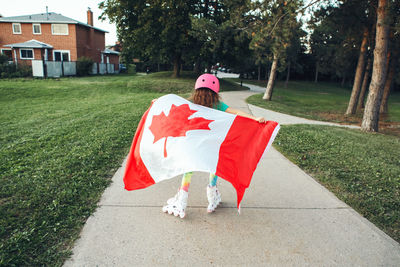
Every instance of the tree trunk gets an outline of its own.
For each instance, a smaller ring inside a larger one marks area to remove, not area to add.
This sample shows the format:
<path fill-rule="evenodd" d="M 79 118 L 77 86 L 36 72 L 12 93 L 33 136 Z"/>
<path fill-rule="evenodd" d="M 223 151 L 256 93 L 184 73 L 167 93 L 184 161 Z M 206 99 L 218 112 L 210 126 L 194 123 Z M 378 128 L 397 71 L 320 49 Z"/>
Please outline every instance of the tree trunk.
<path fill-rule="evenodd" d="M 319 61 L 317 61 L 316 64 L 315 81 L 313 82 L 317 83 L 318 82 L 318 78 L 319 66 Z"/>
<path fill-rule="evenodd" d="M 386 61 L 388 42 L 388 33 L 389 27 L 386 22 L 387 18 L 387 0 L 379 0 L 378 2 L 377 19 L 376 32 L 373 67 L 371 83 L 370 84 L 368 97 L 364 112 L 361 128 L 364 131 L 371 131 L 378 132 L 378 127 L 380 106 L 383 93 L 383 88 L 386 77 Z"/>
<path fill-rule="evenodd" d="M 277 55 L 274 54 L 274 57 L 268 81 L 267 87 L 265 93 L 263 97 L 264 100 L 271 101 L 272 97 L 273 89 L 275 81 L 276 76 L 276 72 L 278 63 L 278 59 Z"/>
<path fill-rule="evenodd" d="M 180 55 L 176 55 L 174 58 L 174 64 L 173 73 L 172 77 L 175 78 L 179 77 L 180 75 L 180 71 L 181 67 L 180 65 L 181 57 Z"/>
<path fill-rule="evenodd" d="M 211 69 L 212 65 L 213 64 L 209 63 L 207 65 L 207 73 L 211 73 Z"/>
<path fill-rule="evenodd" d="M 159 73 L 160 71 L 160 63 L 158 61 L 157 65 L 157 69 Z"/>
<path fill-rule="evenodd" d="M 287 75 L 284 87 L 287 88 L 288 82 L 290 77 L 291 63 L 289 60 L 287 70 Z"/>
<path fill-rule="evenodd" d="M 380 113 L 388 113 L 388 100 L 393 79 L 395 72 L 395 59 L 397 58 L 392 58 L 390 63 L 387 77 L 385 83 L 384 87 L 383 96 L 380 108 Z"/>
<path fill-rule="evenodd" d="M 194 68 L 194 72 L 197 74 L 200 74 L 201 70 L 201 59 L 199 58 L 197 58 L 195 64 Z"/>
<path fill-rule="evenodd" d="M 261 65 L 258 65 L 258 81 L 260 81 L 261 77 Z"/>
<path fill-rule="evenodd" d="M 270 71 L 269 64 L 266 65 L 265 74 L 265 80 L 267 80 L 269 76 Z"/>
<path fill-rule="evenodd" d="M 355 77 L 354 81 L 351 95 L 347 109 L 345 113 L 347 115 L 354 114 L 356 113 L 357 105 L 359 97 L 363 78 L 363 74 L 365 67 L 365 58 L 367 50 L 367 44 L 369 33 L 368 29 L 369 28 L 365 27 L 362 40 L 358 62 L 356 70 Z"/>
<path fill-rule="evenodd" d="M 360 94 L 358 101 L 358 109 L 360 109 L 364 108 L 365 96 L 367 87 L 369 84 L 369 80 L 370 72 L 372 64 L 372 60 L 369 56 L 366 69 L 364 74 L 363 81 Z"/>
<path fill-rule="evenodd" d="M 343 87 L 345 83 L 346 77 L 345 73 L 344 72 L 341 83 L 341 87 Z"/>

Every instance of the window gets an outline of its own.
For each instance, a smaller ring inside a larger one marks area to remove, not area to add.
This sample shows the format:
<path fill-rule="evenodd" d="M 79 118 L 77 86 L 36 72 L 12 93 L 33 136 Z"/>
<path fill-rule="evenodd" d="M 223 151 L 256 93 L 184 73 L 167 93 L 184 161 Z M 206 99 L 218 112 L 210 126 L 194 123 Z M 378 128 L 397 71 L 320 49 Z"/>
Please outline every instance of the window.
<path fill-rule="evenodd" d="M 34 59 L 34 56 L 33 49 L 20 49 L 20 58 L 23 59 Z"/>
<path fill-rule="evenodd" d="M 12 23 L 13 34 L 20 34 L 22 33 L 21 28 L 21 24 L 19 23 Z"/>
<path fill-rule="evenodd" d="M 2 49 L 2 54 L 8 57 L 9 61 L 10 61 L 14 60 L 12 58 L 12 53 L 11 49 Z"/>
<path fill-rule="evenodd" d="M 33 34 L 41 34 L 41 24 L 34 24 L 32 25 L 33 29 Z"/>
<path fill-rule="evenodd" d="M 57 51 L 53 51 L 53 57 L 54 61 L 70 61 L 70 52 L 68 51 L 64 51 L 61 50 Z"/>
<path fill-rule="evenodd" d="M 68 35 L 68 24 L 52 24 L 51 29 L 52 27 L 52 34 L 55 35 Z"/>

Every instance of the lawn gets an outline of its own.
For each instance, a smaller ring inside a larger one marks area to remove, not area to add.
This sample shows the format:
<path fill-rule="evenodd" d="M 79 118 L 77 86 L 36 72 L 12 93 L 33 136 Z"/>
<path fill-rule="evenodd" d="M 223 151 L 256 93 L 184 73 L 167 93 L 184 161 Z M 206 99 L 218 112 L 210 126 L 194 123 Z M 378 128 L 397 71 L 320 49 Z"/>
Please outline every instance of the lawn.
<path fill-rule="evenodd" d="M 351 88 L 343 88 L 335 84 L 328 83 L 298 82 L 294 81 L 289 83 L 286 89 L 283 82 L 278 82 L 274 90 L 272 101 L 264 101 L 261 94 L 257 94 L 252 96 L 247 99 L 248 103 L 276 111 L 301 117 L 318 120 L 360 125 L 362 118 L 362 112 L 358 111 L 356 115 L 348 116 L 344 115 L 350 98 Z M 384 133 L 400 136 L 400 93 L 392 93 L 389 98 L 389 115 L 381 116 L 380 123 L 380 130 Z M 244 83 L 250 83 L 265 87 L 265 82 L 252 81 L 244 80 Z"/>
<path fill-rule="evenodd" d="M 274 144 L 280 152 L 320 182 L 337 196 L 396 240 L 400 242 L 400 139 L 397 137 L 336 127 L 303 125 L 283 125 Z"/>
<path fill-rule="evenodd" d="M 110 179 L 128 152 L 137 125 L 143 113 L 150 104 L 151 100 L 167 93 L 172 93 L 188 96 L 195 83 L 195 76 L 186 72 L 182 79 L 171 79 L 171 73 L 157 73 L 143 76 L 131 76 L 123 75 L 80 78 L 68 78 L 41 80 L 31 79 L 0 80 L 0 257 L 0 266 L 61 266 L 70 253 L 72 246 L 88 216 L 94 212 L 97 203 L 104 190 L 110 183 Z M 241 90 L 240 86 L 222 80 L 221 90 Z"/>

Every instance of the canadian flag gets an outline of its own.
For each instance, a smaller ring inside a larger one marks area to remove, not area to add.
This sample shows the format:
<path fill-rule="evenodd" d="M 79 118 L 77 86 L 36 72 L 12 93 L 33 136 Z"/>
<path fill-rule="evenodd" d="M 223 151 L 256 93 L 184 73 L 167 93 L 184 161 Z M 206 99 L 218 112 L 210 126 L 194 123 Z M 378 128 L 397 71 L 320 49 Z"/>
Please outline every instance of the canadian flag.
<path fill-rule="evenodd" d="M 201 171 L 214 173 L 218 176 L 230 182 L 237 191 L 237 204 L 239 209 L 246 187 L 248 188 L 253 174 L 262 155 L 271 145 L 279 129 L 279 123 L 272 121 L 265 123 L 259 123 L 251 119 L 194 104 L 183 98 L 172 94 L 158 98 L 144 114 L 136 131 L 128 158 L 124 176 L 125 189 L 130 190 L 140 189 L 190 171 Z"/>

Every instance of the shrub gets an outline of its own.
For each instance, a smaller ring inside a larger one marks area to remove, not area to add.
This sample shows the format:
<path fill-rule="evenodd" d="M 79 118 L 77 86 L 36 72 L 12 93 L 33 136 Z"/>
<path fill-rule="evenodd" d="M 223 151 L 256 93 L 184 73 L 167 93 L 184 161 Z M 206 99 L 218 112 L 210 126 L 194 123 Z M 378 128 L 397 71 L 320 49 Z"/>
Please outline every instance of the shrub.
<path fill-rule="evenodd" d="M 28 77 L 32 76 L 32 66 L 23 64 L 24 65 L 19 64 L 17 67 L 17 72 L 16 72 L 18 76 L 16 77 Z"/>
<path fill-rule="evenodd" d="M 7 62 L 11 59 L 7 58 L 9 57 L 3 54 L 0 54 L 0 64 L 7 63 L 9 63 Z"/>
<path fill-rule="evenodd" d="M 80 76 L 85 76 L 89 75 L 92 69 L 94 62 L 91 58 L 85 57 L 82 57 L 78 58 L 76 67 L 77 69 L 77 75 Z"/>
<path fill-rule="evenodd" d="M 24 77 L 28 77 L 32 76 L 32 67 L 29 65 L 21 64 L 21 63 L 17 65 L 13 63 L 11 64 L 8 63 L 8 59 L 6 56 L 6 62 L 0 63 L 0 78 L 13 78 Z M 4 59 L 1 56 L 0 61 Z"/>
<path fill-rule="evenodd" d="M 136 65 L 134 64 L 128 64 L 128 74 L 136 74 Z"/>

